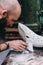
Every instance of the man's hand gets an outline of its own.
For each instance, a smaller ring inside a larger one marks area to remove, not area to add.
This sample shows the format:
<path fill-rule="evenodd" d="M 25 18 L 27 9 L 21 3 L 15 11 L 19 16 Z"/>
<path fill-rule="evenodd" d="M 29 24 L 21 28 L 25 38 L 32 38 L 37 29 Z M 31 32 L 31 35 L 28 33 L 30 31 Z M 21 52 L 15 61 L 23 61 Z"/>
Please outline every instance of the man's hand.
<path fill-rule="evenodd" d="M 27 47 L 26 43 L 21 40 L 15 40 L 7 42 L 9 43 L 9 47 L 12 48 L 17 51 L 22 51 Z"/>

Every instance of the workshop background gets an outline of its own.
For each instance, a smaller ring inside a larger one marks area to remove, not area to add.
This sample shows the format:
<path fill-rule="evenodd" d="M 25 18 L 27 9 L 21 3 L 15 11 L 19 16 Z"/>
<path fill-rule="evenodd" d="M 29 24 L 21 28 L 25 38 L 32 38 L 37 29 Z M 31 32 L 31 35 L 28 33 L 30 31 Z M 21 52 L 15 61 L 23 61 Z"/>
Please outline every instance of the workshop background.
<path fill-rule="evenodd" d="M 18 0 L 21 6 L 22 10 L 20 18 L 16 21 L 14 22 L 13 26 L 9 26 L 11 27 L 7 26 L 5 27 L 4 34 L 2 37 L 4 38 L 2 39 L 8 40 L 17 39 L 21 39 L 21 38 L 18 32 L 18 24 L 19 22 L 24 24 L 29 27 L 35 32 L 40 35 L 43 35 L 43 0 Z"/>

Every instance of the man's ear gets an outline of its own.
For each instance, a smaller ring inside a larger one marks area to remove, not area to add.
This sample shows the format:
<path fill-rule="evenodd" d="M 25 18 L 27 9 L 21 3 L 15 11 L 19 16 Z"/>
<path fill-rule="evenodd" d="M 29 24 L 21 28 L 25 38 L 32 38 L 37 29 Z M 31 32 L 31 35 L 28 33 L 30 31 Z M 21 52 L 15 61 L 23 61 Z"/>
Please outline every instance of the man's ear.
<path fill-rule="evenodd" d="M 3 10 L 2 14 L 4 19 L 5 18 L 6 18 L 8 14 L 7 15 L 8 11 L 7 10 Z"/>

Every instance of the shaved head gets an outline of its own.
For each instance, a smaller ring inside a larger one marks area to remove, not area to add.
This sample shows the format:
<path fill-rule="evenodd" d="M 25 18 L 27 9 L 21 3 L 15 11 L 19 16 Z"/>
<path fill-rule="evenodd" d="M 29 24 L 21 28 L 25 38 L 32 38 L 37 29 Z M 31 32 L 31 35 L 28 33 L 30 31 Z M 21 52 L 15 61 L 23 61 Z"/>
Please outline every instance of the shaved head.
<path fill-rule="evenodd" d="M 16 0 L 0 0 L 0 8 L 4 9 L 2 10 L 7 10 L 9 15 L 11 15 L 14 11 L 15 15 L 15 19 L 18 19 L 20 17 L 21 11 L 21 7 L 18 1 Z"/>
<path fill-rule="evenodd" d="M 0 7 L 4 9 L 10 10 L 13 9 L 14 8 L 14 10 L 17 6 L 18 2 L 17 0 L 0 0 Z M 12 7 L 13 7 L 13 8 L 12 8 Z"/>

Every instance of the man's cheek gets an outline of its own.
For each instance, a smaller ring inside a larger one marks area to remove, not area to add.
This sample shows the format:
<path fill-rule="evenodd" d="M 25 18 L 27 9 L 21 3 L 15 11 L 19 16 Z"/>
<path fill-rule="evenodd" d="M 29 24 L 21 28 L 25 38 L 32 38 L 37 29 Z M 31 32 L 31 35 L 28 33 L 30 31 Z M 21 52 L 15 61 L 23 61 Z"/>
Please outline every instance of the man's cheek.
<path fill-rule="evenodd" d="M 3 18 L 0 14 L 0 19 L 2 19 Z"/>

